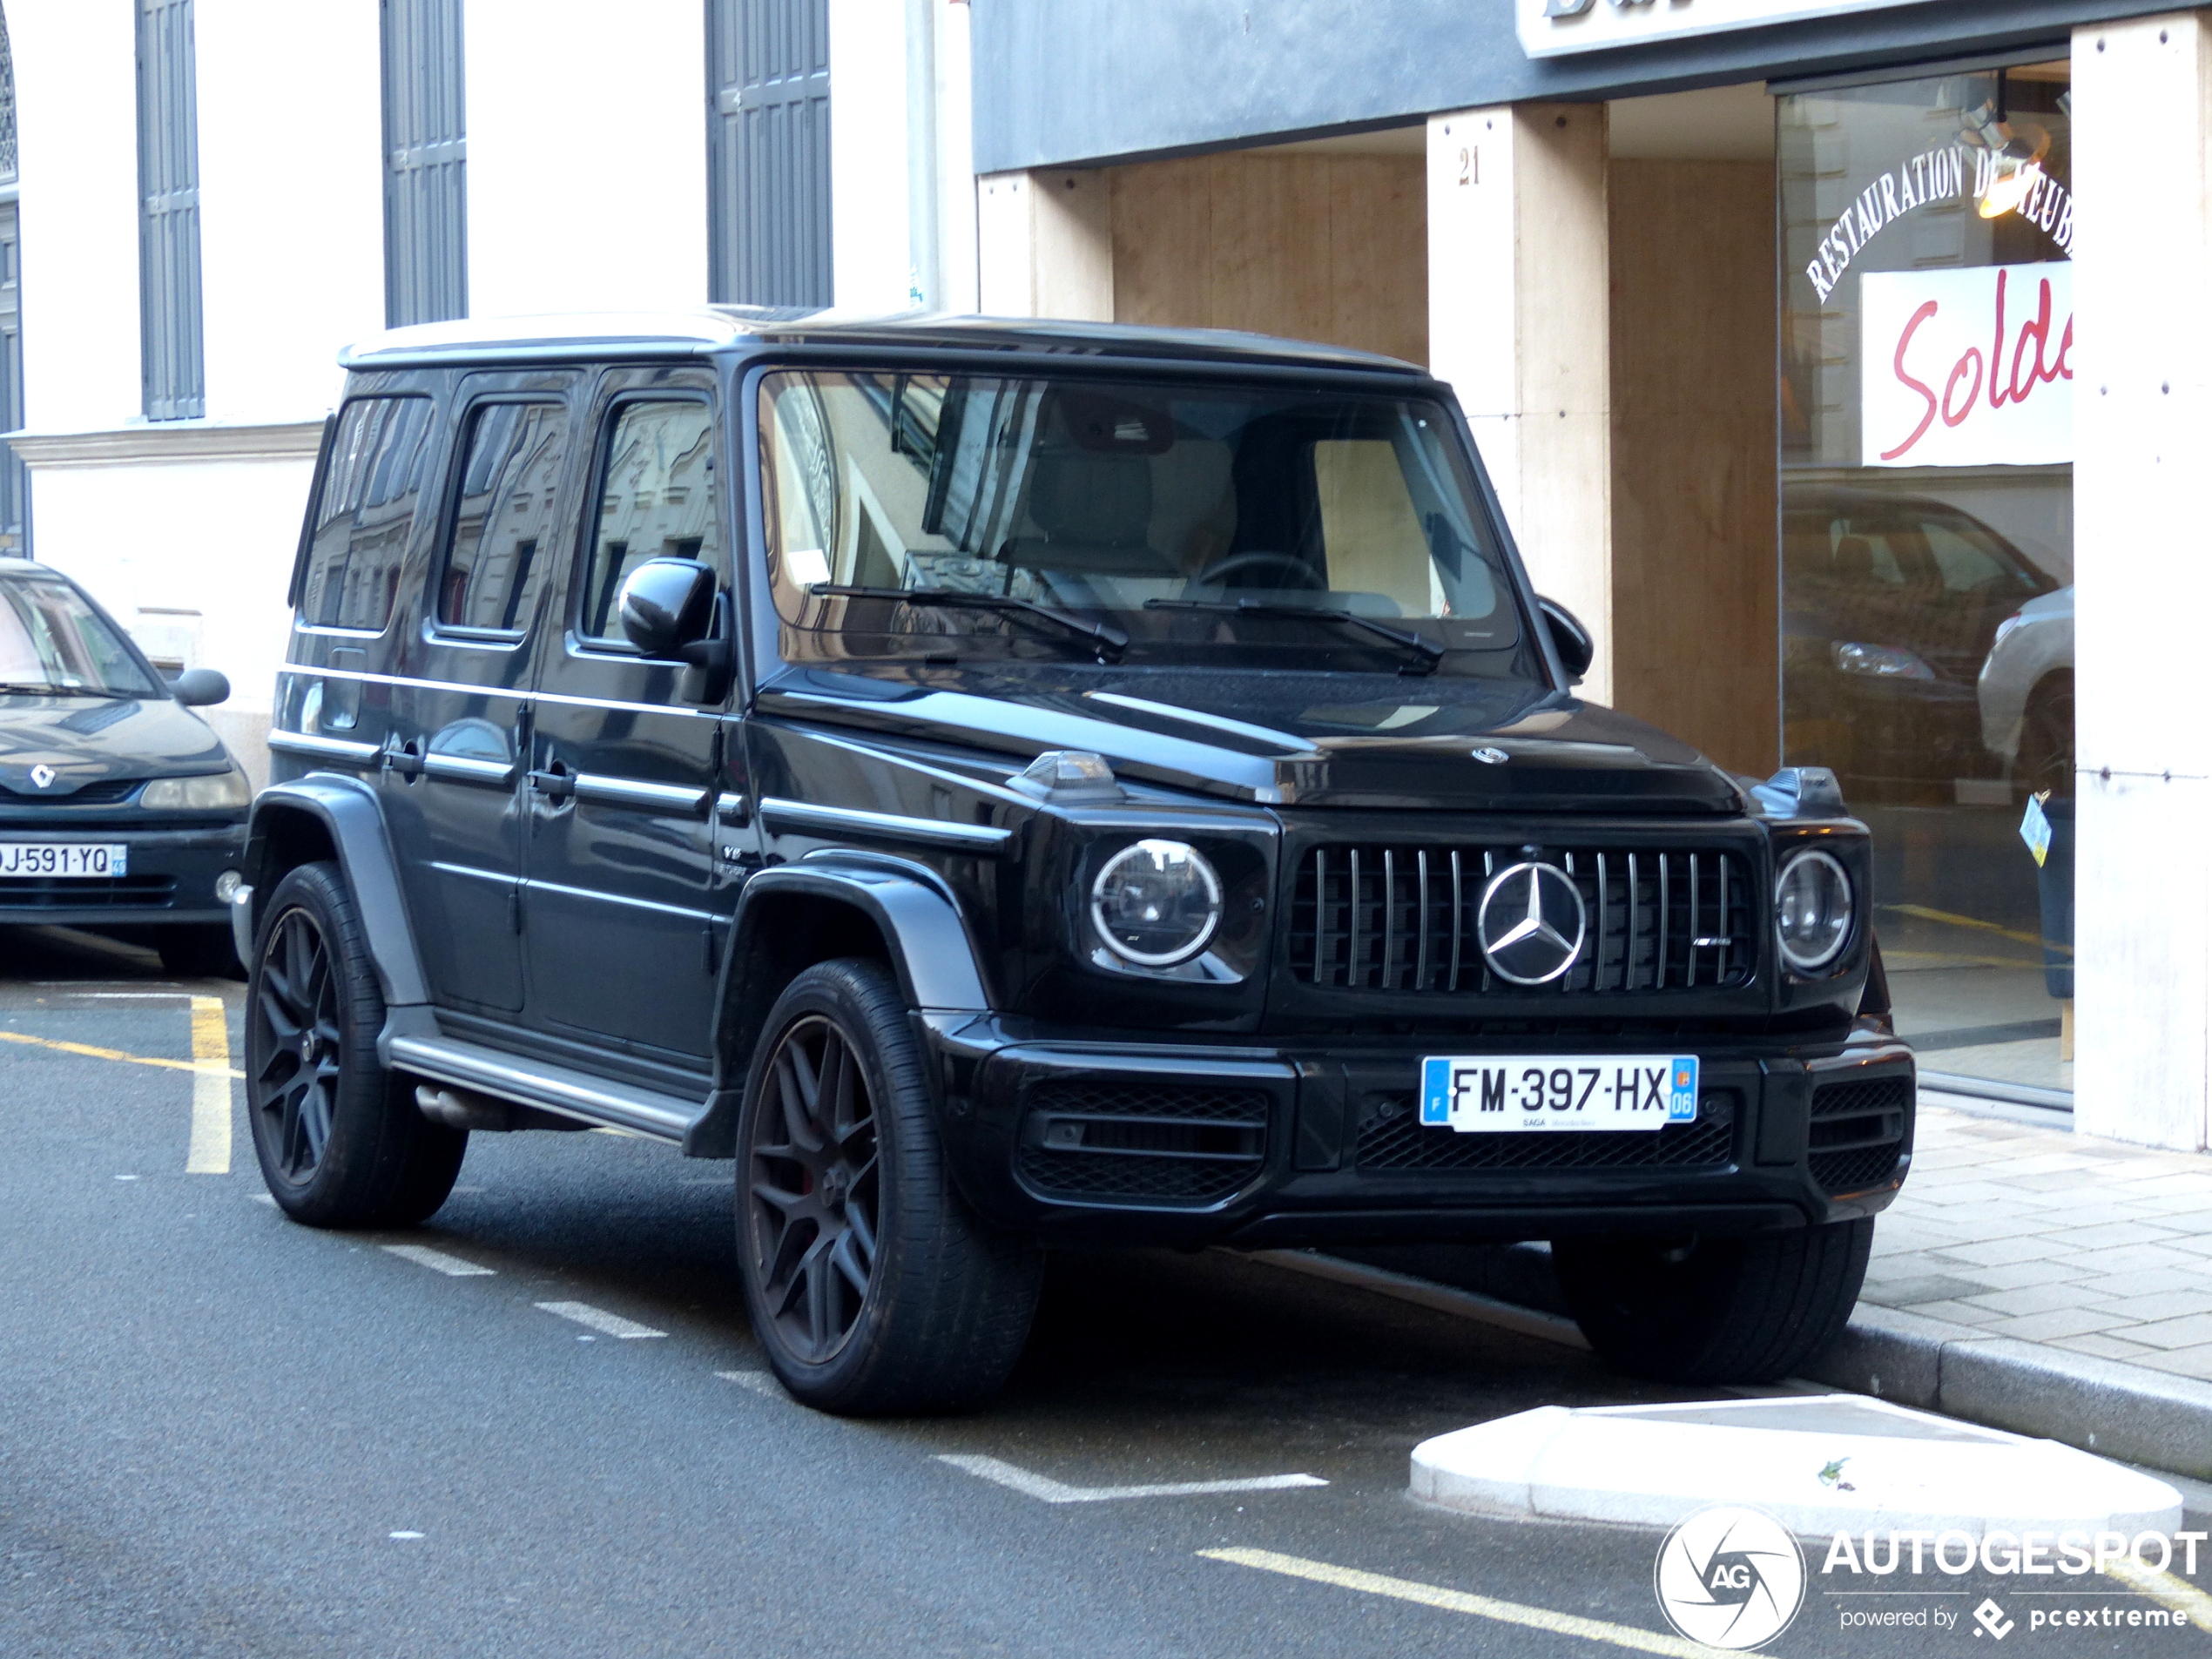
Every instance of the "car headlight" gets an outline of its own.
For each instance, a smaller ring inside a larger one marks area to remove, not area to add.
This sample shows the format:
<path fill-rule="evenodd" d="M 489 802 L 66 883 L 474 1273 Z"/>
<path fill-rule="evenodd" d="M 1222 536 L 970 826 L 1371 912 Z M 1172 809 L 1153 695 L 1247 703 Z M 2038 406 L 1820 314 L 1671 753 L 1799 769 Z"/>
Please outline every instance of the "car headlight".
<path fill-rule="evenodd" d="M 1106 862 L 1092 885 L 1090 914 L 1100 938 L 1116 956 L 1141 967 L 1163 968 L 1197 956 L 1212 937 L 1222 918 L 1222 885 L 1212 866 L 1196 848 L 1179 841 L 1146 839 L 1124 848 Z"/>
<path fill-rule="evenodd" d="M 1931 680 L 1936 678 L 1932 668 L 1916 654 L 1904 647 L 1847 641 L 1831 641 L 1831 654 L 1835 668 L 1844 673 L 1876 678 Z"/>
<path fill-rule="evenodd" d="M 1784 860 L 1775 881 L 1777 942 L 1786 962 L 1798 972 L 1811 974 L 1825 968 L 1840 954 L 1850 937 L 1853 921 L 1852 882 L 1840 862 L 1826 852 L 1815 849 L 1797 852 Z"/>
<path fill-rule="evenodd" d="M 251 801 L 251 788 L 244 774 L 234 767 L 221 773 L 198 776 L 158 779 L 148 783 L 140 795 L 140 806 L 151 810 L 213 810 L 246 807 Z"/>

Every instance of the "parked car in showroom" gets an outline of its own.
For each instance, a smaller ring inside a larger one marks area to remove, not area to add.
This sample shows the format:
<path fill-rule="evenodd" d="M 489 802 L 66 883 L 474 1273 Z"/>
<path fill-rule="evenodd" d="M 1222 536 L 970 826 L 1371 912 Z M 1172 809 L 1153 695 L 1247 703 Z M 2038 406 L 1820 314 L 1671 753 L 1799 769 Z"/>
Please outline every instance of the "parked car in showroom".
<path fill-rule="evenodd" d="M 91 928 L 153 946 L 171 972 L 191 976 L 238 973 L 228 905 L 243 863 L 250 785 L 218 737 L 192 710 L 224 701 L 230 691 L 222 675 L 200 668 L 165 681 L 114 621 L 62 573 L 26 559 L 0 559 L 0 921 Z"/>
<path fill-rule="evenodd" d="M 1829 482 L 1787 484 L 1783 509 L 1784 674 L 1788 754 L 1830 764 L 1854 788 L 1894 795 L 1994 774 L 1975 685 L 2002 619 L 2058 584 L 1994 529 L 1954 506 L 1932 498 Z"/>
<path fill-rule="evenodd" d="M 246 1029 L 250 1122 L 269 1191 L 295 1220 L 336 1228 L 411 1224 L 446 1198 L 471 1132 L 604 1125 L 734 1163 L 739 1271 L 753 1329 L 792 1395 L 833 1412 L 890 1412 L 970 1405 L 998 1386 L 1024 1344 L 1047 1246 L 1548 1239 L 1575 1317 L 1613 1363 L 1657 1378 L 1740 1381 L 1780 1377 L 1840 1331 L 1912 1149 L 1914 1061 L 1892 1032 L 1870 919 L 1868 838 L 1824 771 L 1739 779 L 1663 733 L 1575 697 L 1590 637 L 1529 586 L 1449 388 L 1403 362 L 1257 336 L 968 318 L 842 320 L 724 309 L 677 314 L 459 322 L 396 330 L 350 352 L 291 585 L 296 619 L 234 917 L 253 972 Z"/>
<path fill-rule="evenodd" d="M 2010 764 L 2014 779 L 2023 792 L 2051 792 L 2069 798 L 2074 790 L 2074 590 L 2072 584 L 2028 601 L 2000 623 L 1977 682 L 1984 743 L 1990 752 Z"/>

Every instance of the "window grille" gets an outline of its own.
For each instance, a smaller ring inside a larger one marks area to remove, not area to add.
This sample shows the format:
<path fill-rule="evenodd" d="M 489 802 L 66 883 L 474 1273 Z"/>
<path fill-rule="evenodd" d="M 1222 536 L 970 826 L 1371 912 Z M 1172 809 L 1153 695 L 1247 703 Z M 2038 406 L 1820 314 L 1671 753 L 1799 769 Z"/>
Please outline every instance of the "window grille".
<path fill-rule="evenodd" d="M 824 307 L 832 301 L 828 25 L 826 0 L 709 0 L 711 293 L 716 300 L 772 306 Z"/>
<path fill-rule="evenodd" d="M 12 182 L 17 175 L 17 114 L 11 46 L 3 13 L 0 13 L 0 182 Z"/>
<path fill-rule="evenodd" d="M 193 0 L 138 0 L 137 44 L 138 169 L 141 205 L 141 359 L 144 412 L 150 420 L 198 418 L 206 414 L 203 349 Z"/>
<path fill-rule="evenodd" d="M 465 86 L 463 57 L 463 0 L 381 0 L 385 216 L 386 311 L 388 326 L 463 318 L 468 311 Z"/>

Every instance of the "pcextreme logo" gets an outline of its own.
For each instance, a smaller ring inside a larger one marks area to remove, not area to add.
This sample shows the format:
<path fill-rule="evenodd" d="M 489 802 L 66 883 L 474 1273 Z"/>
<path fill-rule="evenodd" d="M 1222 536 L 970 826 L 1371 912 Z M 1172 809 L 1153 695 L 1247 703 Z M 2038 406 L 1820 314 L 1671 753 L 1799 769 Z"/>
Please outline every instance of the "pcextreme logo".
<path fill-rule="evenodd" d="M 1806 1590 L 1807 1566 L 1796 1540 L 1777 1521 L 1760 1510 L 1727 1504 L 1698 1511 L 1671 1530 L 1660 1548 L 1655 1567 L 1655 1591 L 1662 1614 L 1676 1631 L 1689 1641 L 1723 1649 L 1743 1650 L 1760 1647 L 1784 1632 L 1801 1608 Z"/>

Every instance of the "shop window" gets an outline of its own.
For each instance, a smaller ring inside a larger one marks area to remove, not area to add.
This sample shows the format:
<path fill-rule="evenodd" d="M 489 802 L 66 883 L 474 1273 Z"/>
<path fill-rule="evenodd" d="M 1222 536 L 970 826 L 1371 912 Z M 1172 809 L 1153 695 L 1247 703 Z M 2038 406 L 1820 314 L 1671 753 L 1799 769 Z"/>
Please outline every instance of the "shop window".
<path fill-rule="evenodd" d="M 1780 493 L 1784 740 L 1789 762 L 1835 767 L 1853 809 L 1877 832 L 1876 919 L 1901 1029 L 1920 1046 L 1925 1068 L 2038 1089 L 2071 1089 L 2060 1035 L 2071 984 L 2073 233 L 2069 65 L 2062 62 L 2008 65 L 1786 96 L 1778 101 L 1783 283 Z M 2024 816 L 2056 829 L 2040 865 L 2020 833 Z"/>

